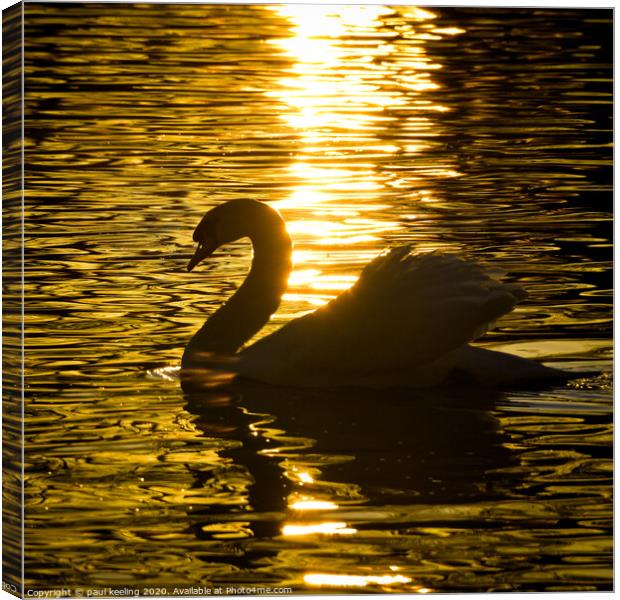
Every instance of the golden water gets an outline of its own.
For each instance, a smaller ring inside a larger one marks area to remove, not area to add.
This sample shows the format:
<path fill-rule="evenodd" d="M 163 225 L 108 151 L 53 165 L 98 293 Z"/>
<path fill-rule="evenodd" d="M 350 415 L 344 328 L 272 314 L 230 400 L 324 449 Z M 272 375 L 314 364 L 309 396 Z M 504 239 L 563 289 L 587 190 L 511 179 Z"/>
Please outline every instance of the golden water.
<path fill-rule="evenodd" d="M 609 379 L 611 344 L 611 11 L 280 5 L 30 4 L 26 5 L 26 526 L 26 576 L 29 587 L 149 586 L 230 585 L 290 586 L 297 590 L 426 592 L 611 588 L 611 393 Z M 354 282 L 361 267 L 385 247 L 406 243 L 418 248 L 452 251 L 502 269 L 528 290 L 530 297 L 481 341 L 523 355 L 604 372 L 570 385 L 530 392 L 309 392 L 249 386 L 238 392 L 184 396 L 177 381 L 149 375 L 157 367 L 178 364 L 184 344 L 204 319 L 242 282 L 250 259 L 246 242 L 233 244 L 192 274 L 186 272 L 193 228 L 207 208 L 239 196 L 269 202 L 281 210 L 295 243 L 295 265 L 283 303 L 265 332 L 325 303 Z"/>

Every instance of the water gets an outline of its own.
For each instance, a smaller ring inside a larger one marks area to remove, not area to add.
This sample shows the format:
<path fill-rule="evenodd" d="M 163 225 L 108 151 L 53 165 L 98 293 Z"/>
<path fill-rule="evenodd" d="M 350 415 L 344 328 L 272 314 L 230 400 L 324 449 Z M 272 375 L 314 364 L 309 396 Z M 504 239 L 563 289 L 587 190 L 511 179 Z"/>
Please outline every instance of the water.
<path fill-rule="evenodd" d="M 26 563 L 26 587 L 150 587 L 284 586 L 298 591 L 403 592 L 602 590 L 611 588 L 611 84 L 611 12 L 607 10 L 362 7 L 28 3 L 26 7 Z M 236 242 L 191 275 L 185 271 L 194 226 L 209 207 L 240 196 L 273 203 L 284 215 L 295 243 L 295 266 L 287 295 L 263 334 L 324 303 L 352 284 L 362 266 L 385 247 L 405 243 L 459 253 L 508 272 L 530 295 L 480 343 L 599 375 L 540 391 L 312 392 L 249 385 L 190 396 L 161 367 L 178 365 L 184 344 L 205 318 L 242 282 L 250 260 L 247 242 Z"/>

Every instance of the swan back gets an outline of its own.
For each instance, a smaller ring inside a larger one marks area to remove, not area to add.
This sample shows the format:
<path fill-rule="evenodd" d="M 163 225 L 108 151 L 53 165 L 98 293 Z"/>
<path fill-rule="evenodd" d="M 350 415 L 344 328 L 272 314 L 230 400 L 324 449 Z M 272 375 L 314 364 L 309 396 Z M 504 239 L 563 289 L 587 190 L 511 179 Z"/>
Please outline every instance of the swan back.
<path fill-rule="evenodd" d="M 482 334 L 492 322 L 510 311 L 525 294 L 518 286 L 501 283 L 476 264 L 454 256 L 435 253 L 410 253 L 409 247 L 399 247 L 377 257 L 363 271 L 354 286 L 326 305 L 312 313 L 291 322 L 275 333 L 261 340 L 241 354 L 241 374 L 275 382 L 288 383 L 315 378 L 329 379 L 332 374 L 336 379 L 350 376 L 353 381 L 369 373 L 399 373 L 416 370 L 421 374 L 424 368 Z"/>

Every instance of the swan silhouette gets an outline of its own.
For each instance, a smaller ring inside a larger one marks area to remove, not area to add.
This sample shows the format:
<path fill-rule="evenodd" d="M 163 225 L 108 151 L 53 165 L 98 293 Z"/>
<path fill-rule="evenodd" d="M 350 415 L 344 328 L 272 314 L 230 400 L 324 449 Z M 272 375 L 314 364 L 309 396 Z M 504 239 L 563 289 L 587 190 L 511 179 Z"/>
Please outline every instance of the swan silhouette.
<path fill-rule="evenodd" d="M 374 388 L 435 386 L 455 382 L 482 386 L 527 385 L 567 378 L 568 373 L 513 355 L 471 346 L 470 342 L 484 333 L 492 322 L 511 311 L 525 294 L 519 286 L 502 282 L 491 276 L 478 265 L 455 256 L 436 253 L 411 253 L 408 246 L 398 247 L 379 255 L 366 266 L 355 284 L 329 303 L 311 313 L 291 321 L 280 329 L 246 348 L 241 347 L 259 331 L 278 307 L 292 267 L 292 243 L 284 221 L 278 211 L 259 201 L 240 199 L 221 204 L 207 212 L 194 231 L 193 238 L 198 246 L 187 267 L 189 271 L 223 245 L 248 236 L 253 244 L 253 258 L 251 268 L 244 282 L 232 297 L 211 316 L 187 344 L 182 358 L 181 375 L 194 374 L 212 366 L 215 356 L 235 356 L 226 367 L 242 378 L 273 384 L 301 387 L 357 387 Z"/>

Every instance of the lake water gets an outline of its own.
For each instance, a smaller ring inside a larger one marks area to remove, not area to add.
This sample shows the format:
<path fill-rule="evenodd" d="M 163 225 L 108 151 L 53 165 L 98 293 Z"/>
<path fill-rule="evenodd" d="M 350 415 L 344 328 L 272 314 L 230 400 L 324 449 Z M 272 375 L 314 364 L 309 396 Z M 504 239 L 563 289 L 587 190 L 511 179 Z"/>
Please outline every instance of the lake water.
<path fill-rule="evenodd" d="M 187 588 L 289 587 L 298 592 L 419 592 L 609 590 L 612 584 L 611 195 L 611 10 L 295 6 L 27 3 L 26 8 L 26 374 L 25 575 L 27 588 Z M 186 396 L 164 366 L 178 366 L 184 345 L 205 318 L 242 283 L 251 257 L 247 242 L 232 244 L 191 274 L 184 269 L 193 250 L 191 232 L 207 208 L 242 196 L 276 205 L 287 221 L 295 246 L 295 265 L 287 294 L 265 333 L 321 305 L 353 283 L 363 265 L 384 248 L 400 244 L 458 253 L 501 269 L 526 288 L 530 296 L 479 343 L 596 374 L 565 385 L 530 391 L 473 390 L 316 392 L 253 385 Z"/>

